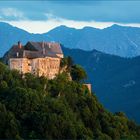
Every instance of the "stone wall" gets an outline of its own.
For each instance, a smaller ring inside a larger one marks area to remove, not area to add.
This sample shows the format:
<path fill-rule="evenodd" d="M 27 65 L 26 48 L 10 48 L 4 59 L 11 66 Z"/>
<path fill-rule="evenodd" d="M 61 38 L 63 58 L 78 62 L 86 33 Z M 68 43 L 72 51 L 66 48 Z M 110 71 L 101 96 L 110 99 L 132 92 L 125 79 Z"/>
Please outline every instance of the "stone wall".
<path fill-rule="evenodd" d="M 28 61 L 30 61 L 26 58 L 11 58 L 9 61 L 9 65 L 10 69 L 15 69 L 19 71 L 19 72 L 24 74 L 25 73 L 26 73 L 30 72 L 30 68 L 28 66 Z"/>
<path fill-rule="evenodd" d="M 49 78 L 49 79 L 53 79 L 59 72 L 60 66 L 60 58 L 56 58 L 48 57 L 46 58 L 37 58 L 37 60 L 34 59 L 32 63 L 37 64 L 37 66 L 33 65 L 32 66 L 33 70 L 38 72 L 38 75 L 41 76 L 45 76 Z"/>
<path fill-rule="evenodd" d="M 92 90 L 91 85 L 92 84 L 82 84 L 87 87 L 90 92 L 90 94 Z"/>
<path fill-rule="evenodd" d="M 45 58 L 37 58 L 33 59 L 21 58 L 11 58 L 9 61 L 10 70 L 11 69 L 16 69 L 21 73 L 25 74 L 26 73 L 30 73 L 40 76 L 45 76 L 49 78 L 49 79 L 53 79 L 59 72 L 60 66 L 60 60 L 62 59 L 58 58 L 47 57 Z"/>

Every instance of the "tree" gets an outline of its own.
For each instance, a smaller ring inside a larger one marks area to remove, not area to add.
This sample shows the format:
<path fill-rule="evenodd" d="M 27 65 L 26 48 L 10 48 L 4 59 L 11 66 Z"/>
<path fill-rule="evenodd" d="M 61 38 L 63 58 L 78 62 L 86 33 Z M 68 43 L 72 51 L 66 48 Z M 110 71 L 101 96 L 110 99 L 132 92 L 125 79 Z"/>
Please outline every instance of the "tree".
<path fill-rule="evenodd" d="M 69 56 L 67 57 L 66 57 L 62 59 L 60 64 L 61 68 L 65 67 L 66 65 L 67 70 L 70 71 L 72 67 L 74 64 L 74 63 L 71 57 Z"/>
<path fill-rule="evenodd" d="M 68 69 L 70 69 L 74 64 L 74 63 L 72 59 L 73 58 L 69 56 L 67 57 L 67 61 Z"/>
<path fill-rule="evenodd" d="M 87 77 L 87 75 L 84 69 L 79 65 L 73 65 L 71 70 L 71 74 L 72 80 L 79 82 L 82 80 L 86 79 Z"/>
<path fill-rule="evenodd" d="M 0 138 L 3 139 L 12 139 L 19 138 L 19 126 L 18 122 L 15 118 L 15 117 L 12 112 L 7 111 L 6 107 L 1 102 L 0 105 Z"/>

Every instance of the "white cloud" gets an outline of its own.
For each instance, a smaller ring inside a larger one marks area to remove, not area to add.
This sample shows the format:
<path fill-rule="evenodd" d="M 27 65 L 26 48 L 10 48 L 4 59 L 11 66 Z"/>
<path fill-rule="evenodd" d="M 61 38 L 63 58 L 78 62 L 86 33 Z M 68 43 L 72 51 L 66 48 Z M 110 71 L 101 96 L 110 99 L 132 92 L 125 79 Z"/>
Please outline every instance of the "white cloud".
<path fill-rule="evenodd" d="M 45 15 L 47 19 L 48 20 L 35 21 L 31 20 L 27 20 L 11 21 L 5 21 L 7 22 L 14 26 L 18 27 L 32 33 L 43 33 L 47 32 L 56 27 L 61 25 L 65 25 L 69 27 L 74 27 L 72 28 L 80 29 L 86 26 L 88 26 L 102 29 L 110 26 L 114 24 L 116 24 L 120 25 L 125 26 L 140 27 L 140 23 L 131 23 L 127 24 L 112 22 L 105 22 L 89 21 L 80 21 L 70 20 L 54 16 L 54 15 L 50 13 L 46 13 Z"/>
<path fill-rule="evenodd" d="M 4 18 L 11 18 L 9 19 L 13 18 L 20 19 L 25 19 L 24 13 L 14 8 L 3 8 L 1 9 L 0 10 L 0 16 Z"/>
<path fill-rule="evenodd" d="M 59 18 L 53 15 L 55 14 L 50 13 L 44 13 L 44 15 L 45 15 L 47 19 L 56 19 Z"/>

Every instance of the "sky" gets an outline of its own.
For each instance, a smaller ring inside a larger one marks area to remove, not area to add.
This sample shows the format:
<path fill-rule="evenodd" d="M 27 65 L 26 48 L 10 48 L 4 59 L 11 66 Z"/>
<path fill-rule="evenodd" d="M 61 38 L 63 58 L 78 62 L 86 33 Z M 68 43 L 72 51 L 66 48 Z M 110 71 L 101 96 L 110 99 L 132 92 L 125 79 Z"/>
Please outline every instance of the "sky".
<path fill-rule="evenodd" d="M 114 24 L 117 24 L 125 26 L 129 26 L 140 27 L 140 2 L 139 0 L 135 0 L 131 1 L 132 0 L 120 0 L 114 1 L 116 0 L 97 0 L 99 1 L 92 0 L 19 0 L 21 1 L 15 0 L 0 0 L 0 21 L 5 22 L 6 22 L 12 25 L 23 29 L 29 32 L 34 33 L 42 33 L 47 32 L 56 27 L 62 25 L 79 29 L 85 27 L 85 26 L 89 26 L 97 28 L 105 28 Z"/>

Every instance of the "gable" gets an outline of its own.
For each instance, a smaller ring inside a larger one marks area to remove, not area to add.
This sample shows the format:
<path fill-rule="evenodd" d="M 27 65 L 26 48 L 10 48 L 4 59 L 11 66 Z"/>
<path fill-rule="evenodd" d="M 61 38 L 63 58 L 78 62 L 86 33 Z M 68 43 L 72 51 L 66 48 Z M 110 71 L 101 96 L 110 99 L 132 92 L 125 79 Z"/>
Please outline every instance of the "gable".
<path fill-rule="evenodd" d="M 38 51 L 38 50 L 35 46 L 35 45 L 30 42 L 27 42 L 27 43 L 24 47 L 25 50 L 34 51 Z"/>

